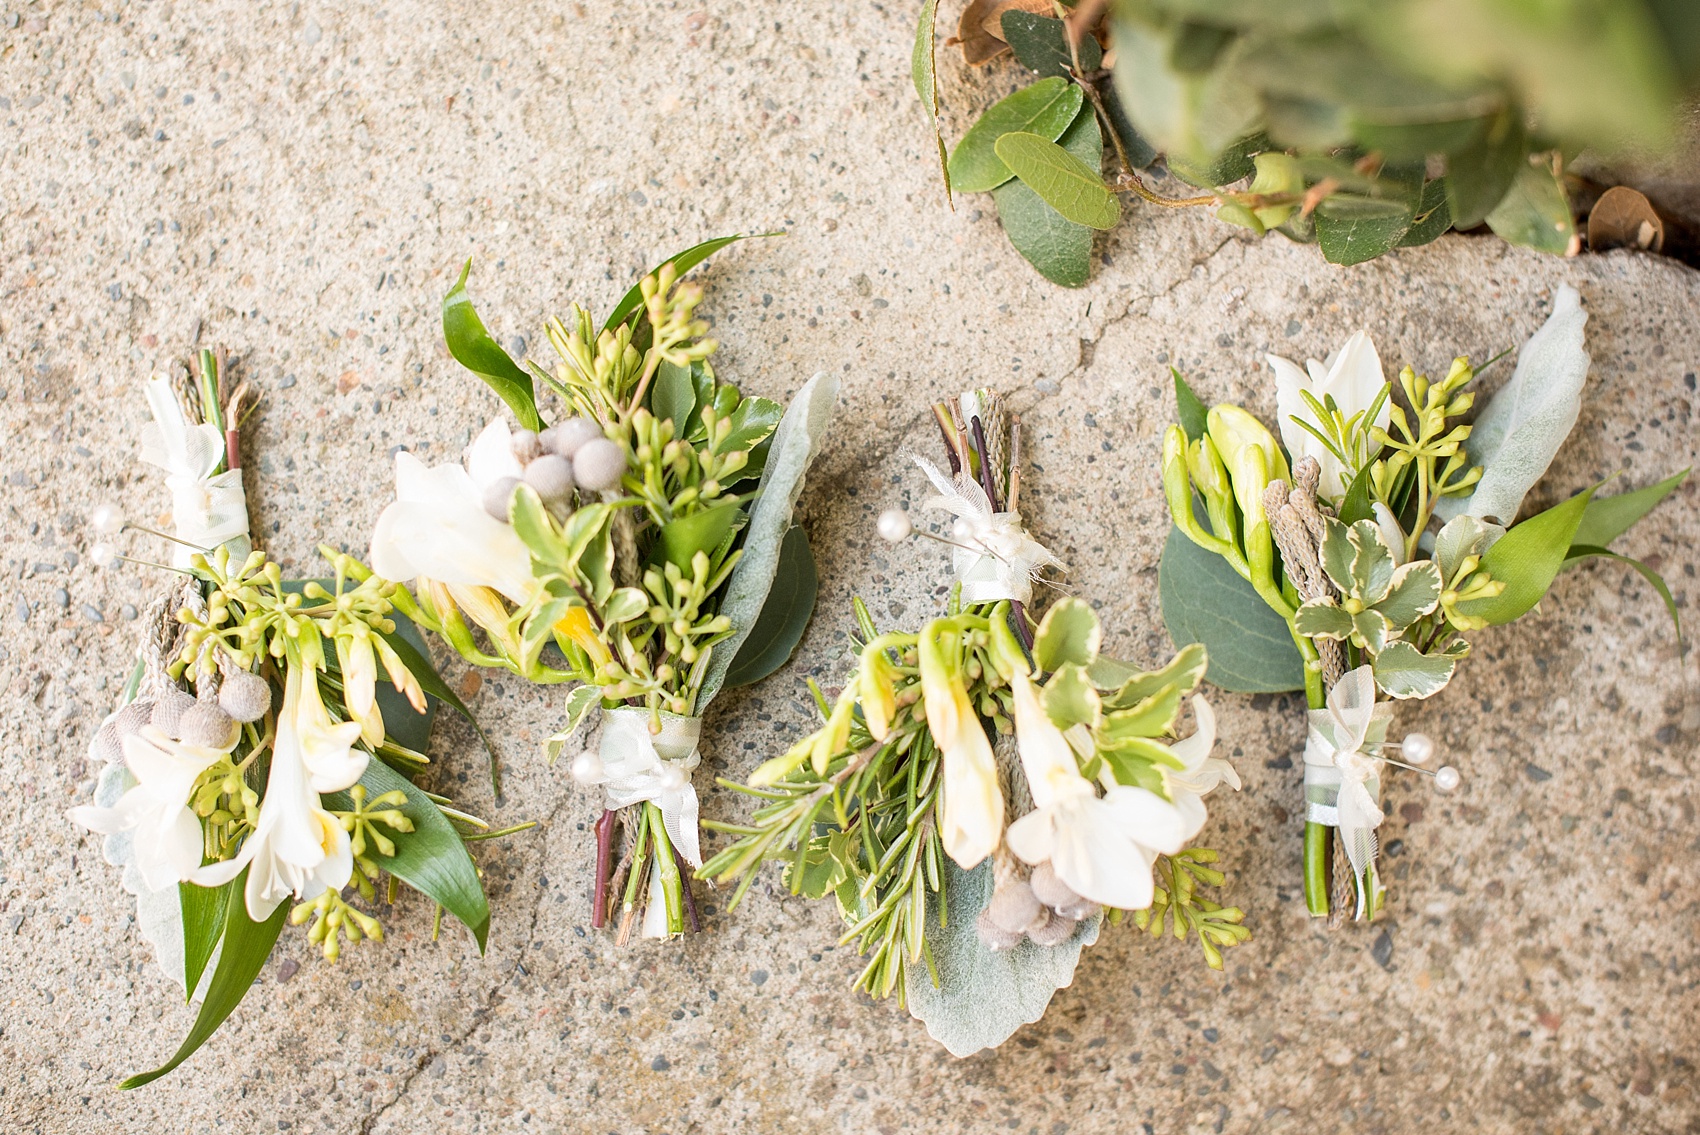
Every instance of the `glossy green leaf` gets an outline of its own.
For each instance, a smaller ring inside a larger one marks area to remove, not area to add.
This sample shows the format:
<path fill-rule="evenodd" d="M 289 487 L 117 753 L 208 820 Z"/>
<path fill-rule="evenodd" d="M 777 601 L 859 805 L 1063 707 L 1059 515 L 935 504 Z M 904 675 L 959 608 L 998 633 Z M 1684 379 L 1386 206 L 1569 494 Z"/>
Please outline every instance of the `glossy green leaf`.
<path fill-rule="evenodd" d="M 1066 730 L 1077 724 L 1092 726 L 1098 719 L 1101 709 L 1101 699 L 1087 676 L 1084 666 L 1073 664 L 1064 664 L 1054 672 L 1039 694 L 1047 715 L 1058 728 Z"/>
<path fill-rule="evenodd" d="M 1373 506 L 1374 502 L 1372 480 L 1371 476 L 1373 461 L 1366 463 L 1348 487 L 1339 507 L 1339 520 L 1348 525 L 1374 518 Z"/>
<path fill-rule="evenodd" d="M 1143 671 L 1126 663 L 1101 657 L 1088 668 L 1088 675 L 1100 689 L 1113 691 L 1103 700 L 1106 709 L 1123 709 L 1130 708 L 1167 689 L 1178 688 L 1183 694 L 1192 692 L 1205 677 L 1209 654 L 1204 646 L 1194 643 L 1180 649 L 1168 664 L 1155 671 Z"/>
<path fill-rule="evenodd" d="M 1067 287 L 1083 287 L 1089 280 L 1093 230 L 1066 220 L 1019 179 L 1012 179 L 994 190 L 994 198 L 1004 230 L 1014 248 L 1049 281 Z M 1090 165 L 1102 162 L 1102 137 L 1091 114 L 1083 110 L 1058 140 L 1062 146 Z"/>
<path fill-rule="evenodd" d="M 542 423 L 537 409 L 532 379 L 490 335 L 476 312 L 466 287 L 471 265 L 469 257 L 455 285 L 444 298 L 442 308 L 443 329 L 446 345 L 454 358 L 489 384 L 513 411 L 522 427 L 540 431 Z"/>
<path fill-rule="evenodd" d="M 1102 639 L 1100 622 L 1089 604 L 1077 598 L 1065 597 L 1051 606 L 1042 619 L 1034 636 L 1033 656 L 1042 671 L 1049 673 L 1066 666 L 1090 666 L 1097 658 Z"/>
<path fill-rule="evenodd" d="M 1100 169 L 1090 167 L 1058 144 L 1039 135 L 1025 132 L 1013 132 L 998 139 L 994 148 L 999 158 L 1042 199 L 1066 219 L 1099 230 L 1107 230 L 1115 225 L 1121 214 L 1120 202 L 1104 183 Z"/>
<path fill-rule="evenodd" d="M 399 810 L 413 823 L 414 831 L 387 833 L 396 846 L 395 856 L 377 858 L 380 867 L 433 900 L 470 929 L 482 955 L 486 946 L 491 912 L 479 876 L 464 840 L 436 804 L 421 790 L 381 761 L 371 760 L 360 780 L 370 799 L 391 791 L 401 791 L 407 798 Z M 349 810 L 353 805 L 346 792 L 324 795 L 325 807 L 334 810 Z"/>
<path fill-rule="evenodd" d="M 426 696 L 446 703 L 471 725 L 483 743 L 489 756 L 489 766 L 494 797 L 500 802 L 502 791 L 495 747 L 469 708 L 455 691 L 442 679 L 422 645 L 417 646 L 398 629 L 397 633 L 384 634 L 383 638 L 417 680 Z"/>
<path fill-rule="evenodd" d="M 1011 8 L 1001 16 L 1001 28 L 1014 56 L 1021 65 L 1043 76 L 1067 76 L 1074 71 L 1074 57 L 1070 50 L 1063 21 L 1057 18 Z M 1080 73 L 1084 75 L 1098 71 L 1102 67 L 1103 53 L 1095 37 L 1090 34 L 1083 34 L 1077 47 Z"/>
<path fill-rule="evenodd" d="M 737 241 L 786 235 L 778 231 L 762 233 L 738 234 L 710 239 L 662 260 L 646 276 L 655 274 L 668 263 L 674 264 L 677 274 L 682 276 L 721 249 Z M 640 282 L 632 286 L 614 308 L 605 322 L 603 329 L 609 330 L 621 324 L 634 315 L 642 312 L 644 304 Z"/>
<path fill-rule="evenodd" d="M 1547 165 L 1526 164 L 1520 170 L 1509 191 L 1486 218 L 1487 225 L 1507 242 L 1563 256 L 1575 250 L 1577 239 L 1574 221 L 1565 189 Z"/>
<path fill-rule="evenodd" d="M 1083 97 L 1080 88 L 1063 78 L 1049 78 L 1017 91 L 987 109 L 962 138 L 948 160 L 953 187 L 962 192 L 990 192 L 1015 175 L 994 151 L 998 140 L 1010 132 L 1027 132 L 1052 140 L 1060 138 L 1082 111 Z"/>
<path fill-rule="evenodd" d="M 941 926 L 938 896 L 929 893 L 924 939 L 938 977 L 936 986 L 925 963 L 905 965 L 905 995 L 910 1013 L 925 1024 L 929 1034 L 956 1057 L 965 1057 L 986 1048 L 996 1048 L 1023 1025 L 1041 1018 L 1056 991 L 1070 984 L 1083 947 L 1097 941 L 1102 915 L 1082 920 L 1073 937 L 1058 947 L 1041 947 L 1027 940 L 1008 950 L 992 951 L 985 946 L 974 927 L 975 915 L 989 903 L 994 883 L 990 858 L 966 873 L 950 860 L 943 865 L 949 923 Z"/>
<path fill-rule="evenodd" d="M 744 450 L 751 450 L 771 435 L 784 415 L 783 407 L 769 399 L 758 397 L 743 398 L 731 415 L 731 429 L 725 439 L 713 449 L 717 453 L 728 453 Z"/>
<path fill-rule="evenodd" d="M 1447 198 L 1447 179 L 1442 177 L 1425 183 L 1419 205 L 1410 227 L 1398 241 L 1398 247 L 1417 247 L 1433 242 L 1452 227 L 1452 217 Z"/>
<path fill-rule="evenodd" d="M 1163 551 L 1159 572 L 1159 591 L 1164 622 L 1176 647 L 1202 642 L 1209 654 L 1207 679 L 1224 690 L 1243 693 L 1282 692 L 1304 687 L 1304 664 L 1285 622 L 1222 557 L 1199 547 L 1177 529 L 1172 527 Z"/>
<path fill-rule="evenodd" d="M 736 501 L 728 501 L 684 517 L 675 519 L 662 526 L 650 557 L 652 562 L 670 561 L 683 572 L 690 573 L 692 559 L 699 551 L 711 556 L 733 530 L 743 513 L 743 506 Z"/>
<path fill-rule="evenodd" d="M 1506 589 L 1497 597 L 1466 602 L 1458 605 L 1465 614 L 1486 619 L 1493 626 L 1512 622 L 1533 608 L 1544 597 L 1565 560 L 1582 517 L 1593 496 L 1596 486 L 1509 529 L 1484 555 L 1480 564 L 1493 579 L 1506 583 Z"/>
<path fill-rule="evenodd" d="M 1188 441 L 1194 441 L 1204 435 L 1207 427 L 1207 407 L 1186 382 L 1178 369 L 1170 367 L 1175 390 L 1178 423 L 1182 428 Z"/>
<path fill-rule="evenodd" d="M 184 942 L 184 985 L 186 1002 L 192 1001 L 201 981 L 204 972 L 224 932 L 234 882 L 213 889 L 180 881 L 178 887 Z M 237 902 L 242 901 L 240 892 L 236 892 Z"/>
<path fill-rule="evenodd" d="M 170 1073 L 198 1049 L 217 1029 L 245 996 L 268 957 L 287 918 L 291 904 L 282 901 L 264 922 L 256 923 L 249 918 L 245 903 L 240 900 L 249 872 L 245 869 L 230 885 L 238 901 L 226 902 L 226 914 L 218 963 L 191 1031 L 169 1062 L 152 1071 L 132 1076 L 121 1082 L 120 1089 L 127 1090 L 142 1086 Z"/>
<path fill-rule="evenodd" d="M 1318 243 L 1327 261 L 1344 266 L 1354 265 L 1379 257 L 1398 245 L 1411 226 L 1413 214 L 1409 207 L 1398 202 L 1361 198 L 1340 197 L 1327 199 L 1315 212 L 1315 224 Z"/>
<path fill-rule="evenodd" d="M 1686 479 L 1690 470 L 1685 469 L 1653 485 L 1608 497 L 1596 497 L 1590 502 L 1572 539 L 1575 545 L 1605 548 L 1647 514 Z"/>
<path fill-rule="evenodd" d="M 778 564 L 766 601 L 726 674 L 724 686 L 728 688 L 751 684 L 772 674 L 787 662 L 800 641 L 812 615 L 818 591 L 818 575 L 815 561 L 805 530 L 800 526 L 793 526 L 782 539 Z"/>
<path fill-rule="evenodd" d="M 1457 228 L 1464 230 L 1481 225 L 1509 191 L 1520 170 L 1527 166 L 1527 139 L 1520 112 L 1509 107 L 1488 123 L 1485 129 L 1465 145 L 1449 154 L 1446 182 L 1449 210 Z"/>
<path fill-rule="evenodd" d="M 933 128 L 942 176 L 948 199 L 952 190 L 951 175 L 939 120 L 935 55 L 936 20 L 938 0 L 924 0 L 912 49 L 911 76 L 916 90 Z"/>
<path fill-rule="evenodd" d="M 610 625 L 627 622 L 647 613 L 650 606 L 649 598 L 642 589 L 635 587 L 623 587 L 615 590 L 606 603 L 601 606 L 603 623 Z"/>
<path fill-rule="evenodd" d="M 658 367 L 649 397 L 650 409 L 658 419 L 672 421 L 675 426 L 675 437 L 684 436 L 697 405 L 696 391 L 690 367 L 676 365 L 663 359 Z"/>

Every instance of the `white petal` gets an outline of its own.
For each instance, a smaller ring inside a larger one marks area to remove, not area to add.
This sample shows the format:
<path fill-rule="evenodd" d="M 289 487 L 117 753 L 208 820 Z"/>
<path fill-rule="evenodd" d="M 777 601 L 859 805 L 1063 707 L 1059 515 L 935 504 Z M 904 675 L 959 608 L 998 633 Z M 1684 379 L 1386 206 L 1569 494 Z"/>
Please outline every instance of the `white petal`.
<path fill-rule="evenodd" d="M 1019 818 L 1009 826 L 1005 834 L 1005 840 L 1012 853 L 1028 865 L 1036 865 L 1050 859 L 1055 847 L 1055 831 L 1054 818 L 1049 809 L 1037 809 Z"/>
<path fill-rule="evenodd" d="M 944 753 L 943 817 L 941 834 L 946 852 L 965 870 L 971 869 L 996 850 L 1003 831 L 1003 799 L 990 746 L 978 719 L 971 719 L 959 731 L 958 744 Z"/>
<path fill-rule="evenodd" d="M 1090 784 L 1080 775 L 1076 761 L 1065 737 L 1051 720 L 1040 703 L 1035 686 L 1025 674 L 1017 673 L 1013 680 L 1013 697 L 1018 749 L 1030 792 L 1037 807 L 1046 808 L 1065 797 L 1093 793 Z"/>
<path fill-rule="evenodd" d="M 1174 854 L 1184 846 L 1186 825 L 1178 807 L 1147 789 L 1118 785 L 1107 793 L 1102 803 L 1132 840 L 1144 847 L 1167 854 Z"/>
<path fill-rule="evenodd" d="M 1320 448 L 1316 440 L 1293 420 L 1295 416 L 1315 421 L 1300 393 L 1311 388 L 1311 380 L 1292 361 L 1272 354 L 1265 357 L 1275 373 L 1278 428 L 1282 441 L 1294 461 Z"/>
<path fill-rule="evenodd" d="M 1143 909 L 1150 906 L 1154 893 L 1150 859 L 1128 834 L 1114 809 L 1095 798 L 1079 798 L 1060 809 L 1056 819 L 1057 833 L 1051 863 L 1059 878 L 1083 898 L 1119 909 Z"/>
<path fill-rule="evenodd" d="M 1330 372 L 1326 392 L 1332 394 L 1342 413 L 1349 420 L 1354 414 L 1367 410 L 1386 382 L 1379 355 L 1367 332 L 1359 330 L 1351 336 L 1336 357 L 1330 360 Z M 1374 425 L 1386 426 L 1390 410 L 1385 403 Z"/>
<path fill-rule="evenodd" d="M 506 420 L 498 418 L 491 421 L 473 442 L 466 454 L 466 468 L 472 482 L 481 492 L 502 477 L 521 477 L 523 470 L 512 449 L 510 432 Z"/>
<path fill-rule="evenodd" d="M 1196 718 L 1196 727 L 1194 733 L 1169 745 L 1169 751 L 1183 762 L 1186 770 L 1191 771 L 1202 766 L 1214 745 L 1216 733 L 1216 720 L 1213 710 L 1202 695 L 1193 695 L 1192 702 Z"/>
<path fill-rule="evenodd" d="M 1200 793 L 1184 786 L 1171 789 L 1174 805 L 1180 814 L 1184 825 L 1182 841 L 1190 840 L 1201 831 L 1207 820 L 1207 810 Z"/>

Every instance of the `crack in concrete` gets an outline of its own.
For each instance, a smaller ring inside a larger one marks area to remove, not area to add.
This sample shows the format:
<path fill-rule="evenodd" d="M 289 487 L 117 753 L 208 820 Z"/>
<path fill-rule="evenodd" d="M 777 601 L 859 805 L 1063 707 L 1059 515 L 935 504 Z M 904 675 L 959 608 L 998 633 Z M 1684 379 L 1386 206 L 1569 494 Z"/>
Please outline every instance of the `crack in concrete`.
<path fill-rule="evenodd" d="M 358 1135 L 371 1135 L 376 1126 L 388 1112 L 406 1097 L 418 1076 L 438 1057 L 459 1049 L 483 1026 L 489 1023 L 489 1014 L 499 1005 L 501 989 L 522 965 L 530 949 L 543 907 L 551 891 L 543 887 L 534 906 L 526 934 L 512 964 L 483 997 L 481 1006 L 471 1014 L 471 1023 L 462 1031 L 440 1047 L 428 1047 L 415 1061 L 413 1067 L 399 1085 L 393 1097 L 365 1118 L 358 1129 Z M 565 792 L 536 829 L 545 832 L 551 829 L 559 814 L 573 798 L 571 792 Z M 546 841 L 539 853 L 539 875 L 543 874 L 541 860 L 547 849 Z"/>

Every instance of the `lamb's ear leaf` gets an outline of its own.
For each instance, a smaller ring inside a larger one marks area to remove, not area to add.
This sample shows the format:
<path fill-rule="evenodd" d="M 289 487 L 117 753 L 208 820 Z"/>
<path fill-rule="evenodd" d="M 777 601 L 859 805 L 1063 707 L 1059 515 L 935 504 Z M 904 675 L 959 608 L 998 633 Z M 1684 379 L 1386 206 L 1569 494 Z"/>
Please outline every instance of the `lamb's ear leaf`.
<path fill-rule="evenodd" d="M 264 922 L 255 922 L 249 917 L 245 902 L 241 900 L 248 873 L 246 868 L 231 884 L 233 901 L 228 902 L 219 960 L 193 1027 L 174 1056 L 159 1068 L 127 1078 L 119 1086 L 122 1091 L 140 1087 L 168 1074 L 186 1060 L 214 1033 L 247 993 L 272 950 L 290 910 L 289 902 L 281 902 Z"/>
<path fill-rule="evenodd" d="M 811 378 L 791 401 L 774 433 L 742 546 L 742 555 L 728 583 L 718 611 L 731 619 L 731 636 L 715 645 L 693 712 L 700 714 L 724 685 L 727 673 L 758 620 L 778 570 L 784 537 L 791 526 L 794 507 L 809 467 L 819 449 L 836 407 L 839 385 L 837 376 L 822 372 Z"/>
<path fill-rule="evenodd" d="M 456 283 L 443 300 L 442 317 L 445 342 L 452 356 L 491 386 L 513 411 L 523 428 L 540 431 L 542 423 L 537 409 L 532 379 L 490 335 L 474 307 L 466 288 L 471 266 L 469 257 Z"/>
<path fill-rule="evenodd" d="M 925 1024 L 929 1034 L 956 1057 L 965 1057 L 986 1048 L 996 1048 L 1024 1024 L 1038 1021 L 1057 990 L 1071 984 L 1081 949 L 1097 940 L 1102 917 L 1099 913 L 1081 921 L 1072 938 L 1060 946 L 1043 947 L 1026 940 L 1008 950 L 990 951 L 975 929 L 975 914 L 987 907 L 993 888 L 993 869 L 989 859 L 969 872 L 946 860 L 943 880 L 949 919 L 941 926 L 939 896 L 929 893 L 924 940 L 933 965 L 906 963 L 904 968 L 906 1000 L 911 1013 Z"/>

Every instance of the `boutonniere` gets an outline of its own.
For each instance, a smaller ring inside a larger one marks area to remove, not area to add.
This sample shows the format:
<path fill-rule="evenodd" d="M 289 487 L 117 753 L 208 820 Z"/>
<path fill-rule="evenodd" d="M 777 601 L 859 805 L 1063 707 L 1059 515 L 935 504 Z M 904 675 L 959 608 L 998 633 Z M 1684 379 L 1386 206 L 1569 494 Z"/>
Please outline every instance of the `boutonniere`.
<path fill-rule="evenodd" d="M 429 467 L 405 451 L 397 456 L 397 497 L 378 519 L 371 562 L 378 575 L 402 584 L 397 604 L 476 665 L 506 668 L 532 682 L 566 685 L 565 723 L 545 745 L 553 762 L 581 723 L 600 718 L 600 742 L 569 761 L 574 781 L 601 796 L 592 925 L 616 922 L 623 942 L 636 925 L 647 938 L 700 929 L 688 877 L 701 863 L 697 795 L 692 783 L 703 713 L 722 689 L 758 680 L 785 663 L 812 612 L 817 577 L 806 534 L 793 524 L 793 508 L 833 412 L 838 380 L 821 374 L 807 381 L 787 408 L 720 379 L 708 360 L 717 346 L 696 314 L 703 290 L 680 276 L 736 236 L 707 242 L 669 259 L 635 286 L 600 325 L 581 307 L 546 327 L 555 365 L 518 364 L 489 336 L 466 291 L 466 270 L 443 303 L 444 332 L 452 355 L 501 394 L 517 421 L 491 420 L 459 463 Z M 537 387 L 552 389 L 561 404 L 546 420 Z"/>
<path fill-rule="evenodd" d="M 1561 571 L 1591 557 L 1610 557 L 1637 569 L 1661 595 L 1674 622 L 1678 611 L 1662 579 L 1650 567 L 1609 550 L 1609 545 L 1683 481 L 1686 470 L 1656 484 L 1605 498 L 1597 484 L 1544 511 L 1519 520 L 1524 500 L 1563 446 L 1577 420 L 1590 360 L 1583 346 L 1586 317 L 1575 289 L 1563 286 L 1548 321 L 1522 346 L 1512 377 L 1475 413 L 1477 369 L 1461 356 L 1438 381 L 1403 368 L 1396 384 L 1386 381 L 1374 343 L 1360 330 L 1326 361 L 1297 364 L 1273 356 L 1280 440 L 1247 410 L 1227 404 L 1207 410 L 1177 372 L 1174 376 L 1181 421 L 1163 439 L 1163 481 L 1174 528 L 1165 548 L 1160 575 L 1164 617 L 1175 643 L 1209 646 L 1212 683 L 1241 693 L 1304 690 L 1310 710 L 1305 757 L 1305 899 L 1314 916 L 1373 918 L 1385 896 L 1376 861 L 1381 776 L 1390 766 L 1428 773 L 1440 791 L 1455 791 L 1463 778 L 1451 764 L 1429 770 L 1438 746 L 1420 733 L 1387 740 L 1395 702 L 1431 698 L 1452 682 L 1478 631 L 1514 621 L 1536 607 Z"/>
<path fill-rule="evenodd" d="M 192 381 L 151 380 L 145 389 L 153 420 L 143 431 L 143 459 L 166 472 L 174 532 L 165 534 L 126 521 L 123 506 L 97 507 L 91 525 L 102 538 L 90 558 L 109 568 L 127 560 L 118 544 L 126 531 L 164 539 L 180 584 L 147 608 L 137 661 L 118 707 L 95 732 L 90 751 L 102 768 L 94 803 L 71 809 L 71 820 L 106 837 L 105 854 L 137 901 L 137 921 L 163 969 L 201 1007 L 188 1037 L 168 1063 L 123 1082 L 134 1088 L 169 1073 L 206 1041 L 243 999 L 286 924 L 308 924 L 307 937 L 333 962 L 347 943 L 384 938 L 375 905 L 395 902 L 404 883 L 470 927 L 482 952 L 490 913 L 467 841 L 500 834 L 413 783 L 424 769 L 435 700 L 452 697 L 428 662 L 418 633 L 394 608 L 395 589 L 328 548 L 332 578 L 292 582 L 252 543 L 242 481 L 241 424 L 259 400 L 246 382 L 231 389 L 225 359 L 202 351 Z"/>
<path fill-rule="evenodd" d="M 1055 990 L 1070 983 L 1081 949 L 1097 939 L 1103 922 L 1130 919 L 1153 934 L 1196 935 L 1208 964 L 1220 968 L 1220 950 L 1249 937 L 1240 911 L 1211 902 L 1202 891 L 1222 883 L 1213 850 L 1188 847 L 1207 822 L 1203 798 L 1222 783 L 1240 785 L 1231 764 L 1212 755 L 1215 716 L 1196 690 L 1208 661 L 1203 647 L 1188 647 L 1159 670 L 1146 672 L 1101 654 L 1102 628 L 1088 603 L 1065 597 L 1038 615 L 1032 597 L 1041 571 L 1062 566 L 1022 525 L 1019 428 L 993 394 L 964 394 L 959 409 L 937 406 L 949 470 L 917 461 L 937 491 L 927 507 L 953 517 L 941 541 L 951 547 L 956 580 L 949 608 L 914 632 L 878 629 L 860 599 L 854 605 L 860 635 L 848 679 L 833 699 L 810 683 L 824 724 L 735 787 L 759 801 L 748 821 L 705 825 L 735 837 L 701 871 L 743 897 L 765 859 L 781 859 L 790 892 L 834 901 L 846 927 L 843 938 L 868 959 L 855 987 L 880 997 L 896 994 L 956 1056 L 995 1046 L 1043 1013 Z M 915 531 L 907 513 L 891 509 L 878 519 L 880 535 L 897 542 Z M 1192 731 L 1175 740 L 1190 706 Z"/>

